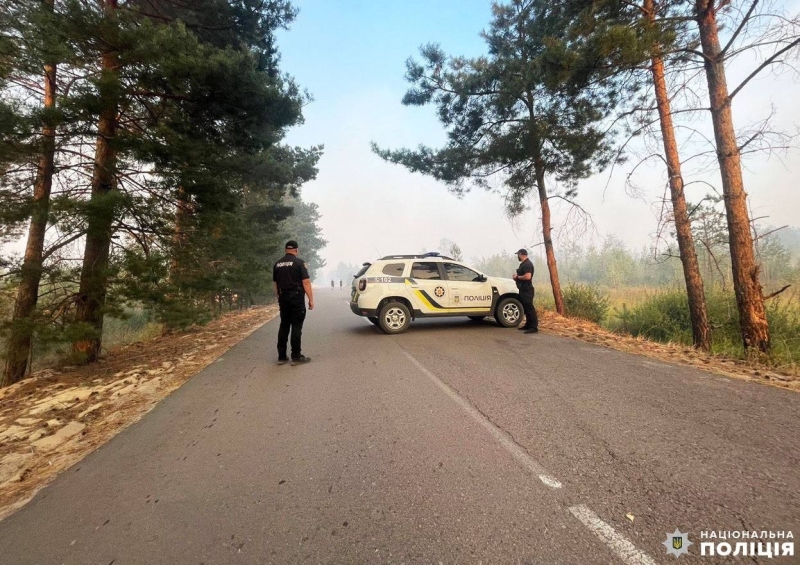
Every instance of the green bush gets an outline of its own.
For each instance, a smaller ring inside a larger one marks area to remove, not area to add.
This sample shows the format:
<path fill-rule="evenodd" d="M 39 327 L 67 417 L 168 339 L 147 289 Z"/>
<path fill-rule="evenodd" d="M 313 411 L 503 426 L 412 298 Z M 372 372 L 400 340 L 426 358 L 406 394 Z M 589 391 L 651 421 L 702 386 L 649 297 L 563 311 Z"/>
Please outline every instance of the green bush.
<path fill-rule="evenodd" d="M 542 285 L 536 287 L 534 303 L 537 310 L 542 310 L 555 311 L 555 303 L 551 288 L 548 283 L 546 287 Z"/>
<path fill-rule="evenodd" d="M 599 324 L 605 319 L 609 306 L 609 300 L 608 296 L 591 286 L 580 284 L 568 284 L 563 292 L 564 303 L 567 316 L 587 320 Z"/>
<path fill-rule="evenodd" d="M 691 343 L 691 326 L 690 322 L 687 297 L 685 291 L 675 289 L 652 294 L 641 303 L 630 309 L 626 307 L 614 310 L 617 319 L 612 321 L 610 325 L 611 329 L 636 336 L 663 342 L 670 342 Z"/>
<path fill-rule="evenodd" d="M 767 317 L 770 325 L 771 339 L 771 354 L 775 362 L 781 365 L 789 365 L 796 369 L 800 362 L 800 301 L 797 296 L 791 299 L 777 302 L 768 302 L 767 311 Z"/>
<path fill-rule="evenodd" d="M 692 336 L 687 297 L 684 290 L 676 288 L 652 294 L 642 302 L 629 309 L 623 305 L 622 309 L 614 309 L 614 316 L 607 325 L 613 330 L 662 342 L 674 342 L 688 345 L 692 343 Z M 767 316 L 770 327 L 772 349 L 770 356 L 774 364 L 796 366 L 800 361 L 800 305 L 795 297 L 787 299 L 767 302 Z M 725 292 L 715 289 L 707 293 L 706 300 L 709 322 L 712 332 L 712 352 L 738 356 L 744 355 L 735 297 L 732 291 Z"/>

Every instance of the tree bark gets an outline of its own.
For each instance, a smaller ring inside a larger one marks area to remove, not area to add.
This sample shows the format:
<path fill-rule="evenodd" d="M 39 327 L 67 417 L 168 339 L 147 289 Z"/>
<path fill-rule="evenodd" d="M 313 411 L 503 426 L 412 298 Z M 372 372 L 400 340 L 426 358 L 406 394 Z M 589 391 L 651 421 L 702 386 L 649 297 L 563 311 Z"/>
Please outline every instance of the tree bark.
<path fill-rule="evenodd" d="M 547 263 L 551 285 L 555 303 L 556 310 L 562 317 L 566 315 L 565 308 L 551 234 L 552 230 L 551 223 L 551 214 L 549 204 L 549 200 L 546 190 L 544 166 L 539 163 L 534 163 L 537 187 L 541 208 L 543 237 Z"/>
<path fill-rule="evenodd" d="M 704 287 L 691 228 L 691 223 L 686 202 L 678 148 L 671 112 L 671 105 L 666 84 L 663 58 L 659 46 L 655 44 L 650 68 L 653 80 L 667 167 L 676 234 L 686 287 L 692 330 L 694 347 L 709 352 L 711 345 L 711 337 L 704 293 Z M 655 9 L 653 0 L 645 0 L 643 6 L 650 23 L 655 23 Z"/>
<path fill-rule="evenodd" d="M 42 272 L 45 238 L 48 222 L 55 157 L 55 139 L 56 131 L 52 123 L 45 123 L 42 129 L 42 151 L 39 161 L 33 196 L 33 205 L 25 253 L 20 275 L 20 279 L 7 349 L 7 359 L 0 387 L 8 386 L 21 380 L 25 376 L 32 347 L 33 317 L 37 302 Z M 57 64 L 51 62 L 44 65 L 44 106 L 46 110 L 54 110 L 56 103 Z M 54 0 L 43 0 L 43 5 L 51 12 L 54 8 Z"/>
<path fill-rule="evenodd" d="M 526 94 L 526 103 L 529 113 L 529 120 L 530 135 L 529 142 L 537 188 L 542 216 L 542 230 L 549 275 L 557 313 L 562 316 L 566 316 L 566 311 L 559 277 L 552 239 L 551 213 L 546 188 L 546 167 L 542 159 L 541 148 L 541 141 L 536 133 L 535 126 L 536 121 L 534 99 L 533 94 L 529 89 Z"/>
<path fill-rule="evenodd" d="M 177 200 L 175 214 L 175 226 L 172 239 L 174 248 L 170 266 L 170 283 L 175 286 L 180 286 L 184 279 L 185 269 L 183 253 L 187 238 L 187 227 L 193 212 L 191 203 L 184 187 L 180 186 L 177 191 Z"/>
<path fill-rule="evenodd" d="M 736 297 L 744 349 L 766 352 L 770 349 L 770 338 L 762 287 L 759 280 L 759 269 L 755 258 L 749 213 L 747 207 L 747 196 L 744 190 L 740 154 L 732 118 L 731 101 L 727 87 L 724 60 L 720 45 L 714 0 L 696 0 L 696 20 L 698 25 L 709 92 L 711 112 L 722 182 L 723 195 L 727 219 L 732 268 L 733 282 Z"/>
<path fill-rule="evenodd" d="M 106 297 L 112 228 L 115 212 L 113 193 L 116 189 L 116 152 L 114 147 L 117 125 L 118 103 L 113 85 L 118 69 L 117 55 L 112 46 L 102 54 L 101 67 L 100 95 L 102 106 L 98 126 L 98 135 L 90 201 L 87 207 L 87 235 L 77 303 L 77 321 L 87 324 L 92 330 L 92 334 L 73 343 L 73 350 L 84 355 L 86 362 L 95 362 L 101 353 L 104 309 Z M 117 0 L 104 0 L 103 8 L 107 17 L 112 17 L 117 7 Z"/>

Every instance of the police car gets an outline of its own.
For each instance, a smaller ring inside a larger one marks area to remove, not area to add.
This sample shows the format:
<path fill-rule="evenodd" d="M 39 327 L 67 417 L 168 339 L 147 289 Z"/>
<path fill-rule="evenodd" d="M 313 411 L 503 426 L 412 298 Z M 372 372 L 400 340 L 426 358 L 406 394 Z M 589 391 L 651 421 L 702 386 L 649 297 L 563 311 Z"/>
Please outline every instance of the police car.
<path fill-rule="evenodd" d="M 354 276 L 350 305 L 352 312 L 368 319 L 388 334 L 402 333 L 407 330 L 412 320 L 419 318 L 465 316 L 477 322 L 492 315 L 502 327 L 517 327 L 524 315 L 515 281 L 511 279 L 489 277 L 454 260 L 436 253 L 427 253 L 420 255 L 395 255 L 383 257 L 373 263 L 364 263 L 362 269 Z"/>

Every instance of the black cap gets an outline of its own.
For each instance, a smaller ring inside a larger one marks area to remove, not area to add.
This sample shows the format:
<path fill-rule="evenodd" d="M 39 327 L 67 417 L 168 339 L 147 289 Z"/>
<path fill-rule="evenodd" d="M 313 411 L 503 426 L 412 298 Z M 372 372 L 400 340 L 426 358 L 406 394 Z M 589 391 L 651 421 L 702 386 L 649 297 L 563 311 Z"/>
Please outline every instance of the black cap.
<path fill-rule="evenodd" d="M 288 240 L 286 244 L 285 249 L 290 250 L 294 250 L 298 249 L 298 243 L 294 240 Z"/>
<path fill-rule="evenodd" d="M 515 253 L 519 255 L 523 255 L 527 256 L 528 254 L 527 250 L 523 248 L 521 248 Z"/>

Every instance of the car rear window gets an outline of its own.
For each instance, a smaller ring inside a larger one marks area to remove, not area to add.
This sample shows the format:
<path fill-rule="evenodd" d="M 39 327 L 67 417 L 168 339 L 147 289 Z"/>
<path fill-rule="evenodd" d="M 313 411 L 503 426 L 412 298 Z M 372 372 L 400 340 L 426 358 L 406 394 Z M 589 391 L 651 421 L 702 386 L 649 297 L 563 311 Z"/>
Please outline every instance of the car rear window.
<path fill-rule="evenodd" d="M 386 275 L 390 276 L 401 277 L 403 273 L 405 267 L 405 263 L 392 263 L 384 266 L 382 272 Z"/>
<path fill-rule="evenodd" d="M 433 262 L 415 262 L 412 266 L 411 277 L 414 278 L 426 280 L 437 280 L 441 279 L 437 263 Z"/>

